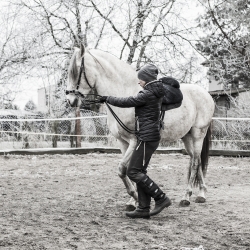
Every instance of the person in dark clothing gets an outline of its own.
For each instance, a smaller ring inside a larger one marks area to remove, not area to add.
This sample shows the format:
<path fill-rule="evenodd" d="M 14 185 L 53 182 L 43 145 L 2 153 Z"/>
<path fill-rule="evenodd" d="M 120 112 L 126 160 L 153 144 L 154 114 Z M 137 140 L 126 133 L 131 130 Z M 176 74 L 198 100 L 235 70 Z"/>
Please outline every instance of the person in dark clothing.
<path fill-rule="evenodd" d="M 162 82 L 157 80 L 158 70 L 156 66 L 152 64 L 147 64 L 138 71 L 139 84 L 144 89 L 138 93 L 135 97 L 131 96 L 129 97 L 121 98 L 110 96 L 103 96 L 99 101 L 108 103 L 115 106 L 124 108 L 135 107 L 136 126 L 138 142 L 133 152 L 127 171 L 127 176 L 136 183 L 138 194 L 138 206 L 134 211 L 125 213 L 127 216 L 133 218 L 148 218 L 161 212 L 166 207 L 171 206 L 171 201 L 159 187 L 147 174 L 147 168 L 152 155 L 159 145 L 160 139 L 160 115 L 162 100 L 164 95 L 164 91 Z M 150 212 L 151 197 L 155 199 L 155 208 Z"/>

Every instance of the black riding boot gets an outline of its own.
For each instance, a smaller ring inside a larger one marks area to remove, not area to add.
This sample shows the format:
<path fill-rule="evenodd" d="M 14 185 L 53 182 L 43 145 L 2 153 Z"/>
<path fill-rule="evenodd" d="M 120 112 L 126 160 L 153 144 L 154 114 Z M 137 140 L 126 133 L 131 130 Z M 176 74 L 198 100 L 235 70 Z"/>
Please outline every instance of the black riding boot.
<path fill-rule="evenodd" d="M 150 217 L 150 208 L 151 196 L 145 192 L 143 188 L 141 186 L 137 185 L 138 197 L 138 206 L 135 210 L 131 212 L 127 212 L 126 215 L 127 216 L 131 218 L 146 218 L 146 219 Z"/>
<path fill-rule="evenodd" d="M 139 186 L 143 188 L 143 190 L 155 200 L 155 205 L 154 209 L 150 212 L 150 215 L 155 215 L 159 213 L 165 208 L 171 205 L 171 201 L 170 200 L 163 192 L 158 186 L 158 185 L 151 180 L 146 174 L 137 184 Z"/>

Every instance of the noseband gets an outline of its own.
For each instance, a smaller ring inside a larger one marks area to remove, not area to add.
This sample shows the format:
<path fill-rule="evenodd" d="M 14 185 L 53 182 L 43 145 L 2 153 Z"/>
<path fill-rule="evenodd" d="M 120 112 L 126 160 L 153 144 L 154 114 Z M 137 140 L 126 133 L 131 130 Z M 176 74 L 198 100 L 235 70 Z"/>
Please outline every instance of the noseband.
<path fill-rule="evenodd" d="M 87 83 L 91 90 L 92 90 L 95 88 L 91 86 L 87 78 L 85 68 L 84 61 L 84 57 L 82 57 L 80 69 L 80 73 L 79 74 L 77 83 L 76 90 L 66 90 L 66 95 L 71 94 L 71 93 L 76 95 L 76 96 L 84 98 L 84 94 L 81 93 L 78 89 L 79 89 L 82 73 L 84 74 L 84 77 Z"/>

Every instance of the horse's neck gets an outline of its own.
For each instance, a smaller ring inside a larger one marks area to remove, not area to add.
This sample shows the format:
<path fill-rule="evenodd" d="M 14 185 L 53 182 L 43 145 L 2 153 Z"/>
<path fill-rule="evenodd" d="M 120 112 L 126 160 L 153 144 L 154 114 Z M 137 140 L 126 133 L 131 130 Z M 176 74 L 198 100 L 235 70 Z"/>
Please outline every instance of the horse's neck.
<path fill-rule="evenodd" d="M 96 83 L 96 87 L 99 95 L 110 96 L 125 97 L 129 96 L 134 95 L 141 90 L 140 86 L 137 84 L 138 80 L 135 70 L 129 65 L 115 57 L 105 52 L 100 51 L 96 50 L 90 50 L 91 54 L 99 61 L 96 63 L 97 71 L 95 72 L 97 76 Z"/>

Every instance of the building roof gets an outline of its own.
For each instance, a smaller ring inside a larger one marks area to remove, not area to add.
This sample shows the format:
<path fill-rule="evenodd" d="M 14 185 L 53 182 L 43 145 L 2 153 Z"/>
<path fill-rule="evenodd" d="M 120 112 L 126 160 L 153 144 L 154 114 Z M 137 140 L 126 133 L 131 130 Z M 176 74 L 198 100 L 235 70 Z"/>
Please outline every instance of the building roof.
<path fill-rule="evenodd" d="M 209 92 L 211 96 L 220 96 L 227 95 L 231 95 L 240 94 L 238 93 L 249 91 L 249 89 L 232 89 L 228 90 L 224 90 L 210 91 Z"/>
<path fill-rule="evenodd" d="M 10 116 L 23 117 L 27 116 L 34 117 L 38 115 L 39 114 L 28 111 L 22 110 L 4 109 L 0 109 L 0 116 Z"/>

